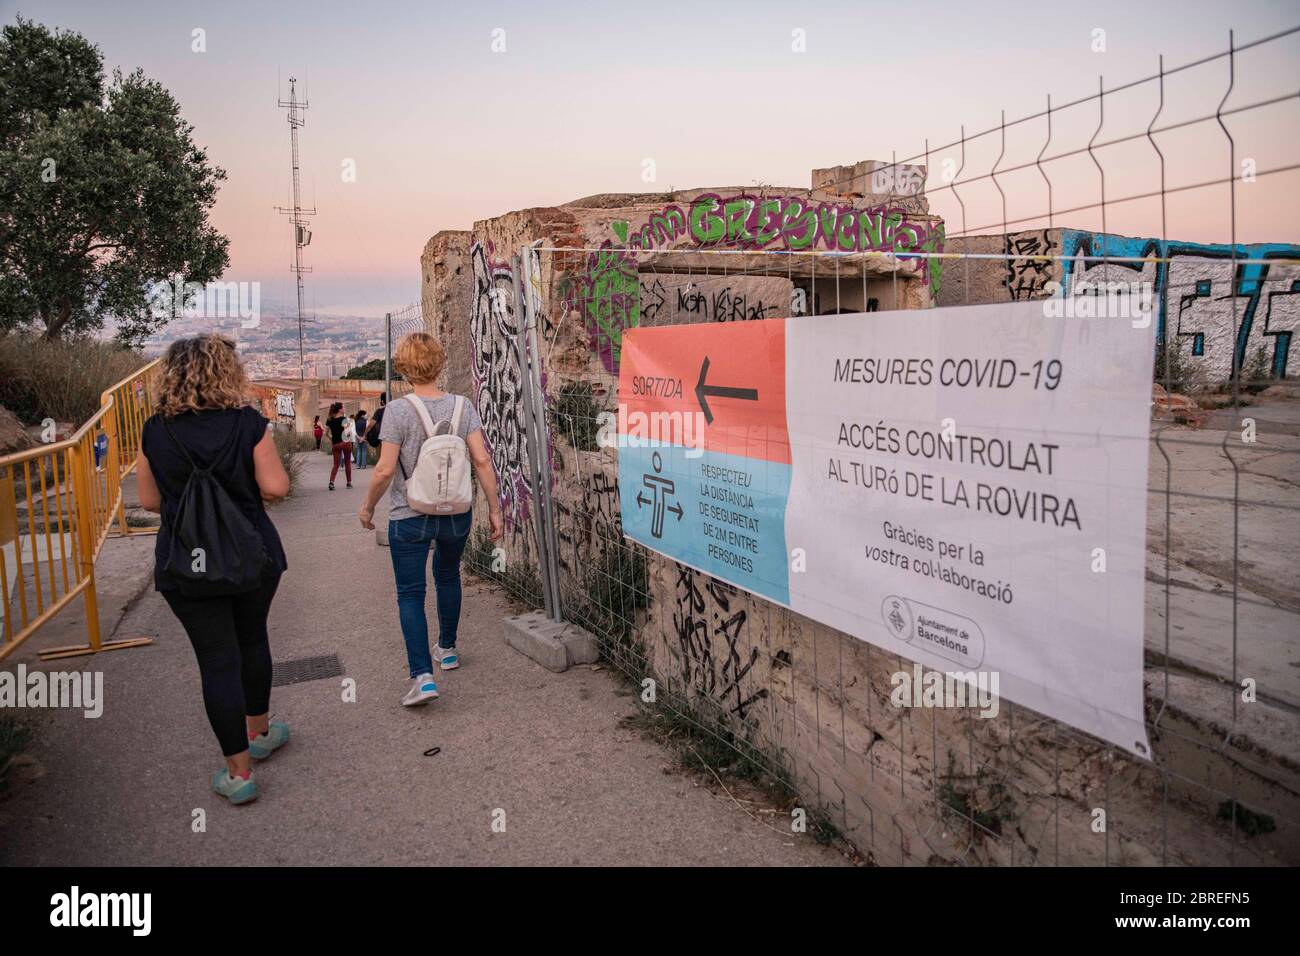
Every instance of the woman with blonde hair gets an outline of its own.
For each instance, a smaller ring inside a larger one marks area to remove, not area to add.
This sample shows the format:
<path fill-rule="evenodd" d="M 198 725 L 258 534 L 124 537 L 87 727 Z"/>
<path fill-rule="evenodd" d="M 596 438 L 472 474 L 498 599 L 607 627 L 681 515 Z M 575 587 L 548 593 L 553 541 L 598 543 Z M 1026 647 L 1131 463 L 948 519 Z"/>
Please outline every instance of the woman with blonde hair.
<path fill-rule="evenodd" d="M 234 804 L 248 803 L 258 795 L 249 757 L 263 759 L 289 739 L 287 724 L 269 720 L 272 661 L 266 625 L 270 606 L 287 563 L 281 542 L 263 504 L 287 496 L 291 485 L 276 449 L 267 419 L 243 401 L 247 379 L 233 342 L 215 333 L 174 341 L 165 354 L 155 413 L 144 423 L 137 466 L 138 493 L 143 508 L 162 514 L 155 546 L 155 586 L 185 629 L 197 657 L 206 712 L 227 764 L 212 779 L 213 790 Z M 231 558 L 227 544 L 238 531 L 247 548 Z M 209 563 L 227 563 L 215 579 L 203 580 Z M 214 554 L 194 546 L 195 540 L 211 544 Z"/>
<path fill-rule="evenodd" d="M 429 434 L 424 420 L 452 425 L 452 432 L 465 441 L 474 472 L 488 505 L 491 540 L 499 540 L 504 526 L 496 479 L 477 410 L 469 399 L 442 391 L 435 383 L 445 363 L 445 350 L 433 335 L 419 331 L 402 338 L 393 355 L 394 366 L 413 387 L 412 393 L 385 405 L 380 434 L 380 456 L 358 515 L 363 528 L 373 529 L 374 508 L 391 484 L 388 541 L 394 570 L 399 619 L 406 647 L 411 685 L 400 702 L 407 707 L 426 703 L 438 696 L 431 657 L 425 604 L 427 567 L 431 549 L 439 625 L 437 659 L 442 671 L 459 667 L 456 644 L 461 602 L 460 560 L 472 526 L 472 511 L 456 514 L 422 514 L 409 506 L 405 484 L 415 469 L 420 450 Z"/>

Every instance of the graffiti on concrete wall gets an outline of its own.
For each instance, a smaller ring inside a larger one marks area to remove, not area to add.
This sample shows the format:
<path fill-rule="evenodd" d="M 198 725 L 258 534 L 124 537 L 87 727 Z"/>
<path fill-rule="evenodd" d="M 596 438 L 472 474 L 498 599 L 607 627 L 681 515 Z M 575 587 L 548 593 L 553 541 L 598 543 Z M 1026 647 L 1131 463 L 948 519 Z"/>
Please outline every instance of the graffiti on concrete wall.
<path fill-rule="evenodd" d="M 1074 294 L 1085 279 L 1090 286 L 1102 287 L 1108 283 L 1142 283 L 1154 290 L 1158 341 L 1176 341 L 1183 356 L 1212 383 L 1224 381 L 1262 356 L 1265 368 L 1275 377 L 1287 375 L 1290 347 L 1300 319 L 1300 267 L 1291 263 L 1300 256 L 1300 246 L 1279 244 L 1236 245 L 1191 243 L 1101 235 L 1088 232 L 1062 230 L 1062 284 L 1065 295 Z M 1148 260 L 1137 262 L 1107 262 L 1109 256 Z"/>
<path fill-rule="evenodd" d="M 651 214 L 643 227 L 633 231 L 625 220 L 611 223 L 615 237 L 587 256 L 582 272 L 571 281 L 565 307 L 582 315 L 592 347 L 612 375 L 618 372 L 623 332 L 652 319 L 642 308 L 643 283 L 638 282 L 636 252 L 662 248 L 684 237 L 698 247 L 724 246 L 745 249 L 824 250 L 842 252 L 874 252 L 896 254 L 903 267 L 928 278 L 932 294 L 937 294 L 941 272 L 944 231 L 942 223 L 909 218 L 903 209 L 888 205 L 864 209 L 797 196 L 762 197 L 739 194 L 725 197 L 711 193 L 698 196 L 685 211 L 673 204 Z M 765 308 L 743 305 L 733 299 L 713 304 L 714 319 L 729 320 L 760 317 Z M 664 309 L 666 289 L 651 282 L 646 306 L 656 312 Z M 699 300 L 694 306 L 704 309 L 706 300 Z"/>
<path fill-rule="evenodd" d="M 294 398 L 294 393 L 289 391 L 276 391 L 275 396 L 275 408 L 276 416 L 279 421 L 291 424 L 295 421 L 296 417 Z"/>
<path fill-rule="evenodd" d="M 491 247 L 475 241 L 470 251 L 474 286 L 472 299 L 470 332 L 472 371 L 476 405 L 498 478 L 504 519 L 512 529 L 524 525 L 528 518 L 531 492 L 523 467 L 527 454 L 523 402 L 523 375 L 517 349 L 518 330 L 513 287 L 513 273 L 508 263 L 493 261 Z"/>
<path fill-rule="evenodd" d="M 692 203 L 688 218 L 688 231 L 694 243 L 703 246 L 725 244 L 747 249 L 763 249 L 775 246 L 794 251 L 809 250 L 821 247 L 834 252 L 899 252 L 937 251 L 942 239 L 941 223 L 909 219 L 902 208 L 882 206 L 861 209 L 829 202 L 817 202 L 798 196 L 755 197 L 743 194 L 726 197 L 705 193 Z M 925 267 L 924 260 L 911 260 L 918 272 Z"/>
<path fill-rule="evenodd" d="M 575 311 L 582 316 L 592 349 L 599 355 L 605 368 L 615 375 L 619 367 L 623 331 L 639 326 L 640 308 L 636 259 L 623 249 L 615 247 L 613 240 L 607 240 L 598 249 L 587 256 L 583 270 L 569 285 L 566 311 Z"/>
<path fill-rule="evenodd" d="M 665 246 L 684 235 L 686 231 L 686 215 L 677 205 L 667 205 L 661 210 L 650 215 L 645 226 L 630 235 L 626 233 L 627 223 L 615 224 L 615 231 L 620 234 L 620 241 L 634 248 L 647 250 Z"/>
<path fill-rule="evenodd" d="M 725 197 L 707 193 L 693 200 L 687 215 L 687 230 L 692 241 L 699 246 L 725 245 L 757 250 L 777 248 L 793 251 L 813 250 L 819 247 L 829 251 L 895 253 L 908 268 L 929 278 L 932 292 L 937 293 L 941 270 L 944 230 L 942 222 L 909 218 L 901 207 L 879 206 L 862 209 L 830 202 L 818 202 L 799 196 L 777 196 L 761 197 L 742 194 Z M 932 257 L 908 258 L 907 253 L 936 254 Z"/>
<path fill-rule="evenodd" d="M 730 286 L 707 291 L 689 285 L 676 289 L 675 310 L 677 314 L 693 316 L 708 321 L 718 322 L 759 320 L 778 314 L 779 306 L 764 302 L 757 296 L 750 296 L 747 292 L 734 289 Z"/>
<path fill-rule="evenodd" d="M 624 548 L 617 475 L 596 471 L 581 480 L 581 501 L 570 504 L 557 498 L 555 502 L 559 543 L 559 562 L 563 570 L 570 573 L 578 572 L 587 558 L 603 558 L 605 550 L 612 544 Z"/>
<path fill-rule="evenodd" d="M 620 499 L 618 479 L 616 475 L 597 472 L 592 474 L 589 483 L 584 489 L 583 506 L 590 534 L 597 540 L 622 544 L 623 532 L 621 524 Z"/>
<path fill-rule="evenodd" d="M 684 683 L 695 692 L 712 699 L 741 719 L 746 719 L 755 704 L 768 696 L 768 688 L 754 689 L 754 668 L 760 651 L 750 643 L 748 614 L 739 589 L 680 564 L 677 569 L 675 604 L 673 621 L 676 644 L 669 643 L 669 650 L 676 662 Z"/>
<path fill-rule="evenodd" d="M 1012 300 L 1034 299 L 1047 295 L 1046 286 L 1056 276 L 1056 262 L 1051 257 L 1059 253 L 1048 229 L 1005 235 L 1006 268 L 1007 274 L 1004 283 Z"/>
<path fill-rule="evenodd" d="M 732 280 L 719 276 L 681 276 L 665 278 L 654 273 L 641 273 L 639 282 L 640 324 L 646 326 L 708 322 L 746 321 L 780 317 L 792 314 L 793 304 L 789 281 L 783 277 L 745 276 Z"/>
<path fill-rule="evenodd" d="M 667 287 L 659 276 L 648 274 L 640 277 L 639 292 L 640 313 L 642 322 L 647 325 L 653 325 L 672 312 L 672 290 Z"/>

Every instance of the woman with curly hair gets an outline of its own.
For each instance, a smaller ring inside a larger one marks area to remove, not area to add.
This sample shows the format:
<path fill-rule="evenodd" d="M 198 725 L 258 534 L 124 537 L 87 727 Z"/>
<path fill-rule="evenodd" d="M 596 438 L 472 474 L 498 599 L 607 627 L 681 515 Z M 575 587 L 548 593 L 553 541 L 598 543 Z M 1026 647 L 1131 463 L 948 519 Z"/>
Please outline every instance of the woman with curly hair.
<path fill-rule="evenodd" d="M 249 758 L 264 759 L 289 739 L 287 724 L 269 720 L 272 662 L 266 621 L 281 575 L 288 565 L 281 542 L 263 504 L 286 496 L 291 486 L 276 449 L 267 419 L 244 403 L 246 377 L 233 341 L 213 333 L 172 342 L 165 355 L 154 415 L 144 423 L 137 466 L 138 493 L 143 508 L 162 514 L 155 546 L 155 585 L 185 630 L 197 657 L 206 712 L 227 764 L 212 779 L 213 790 L 234 804 L 247 803 L 258 796 Z M 258 587 L 239 593 L 203 597 L 184 592 L 168 570 L 180 502 L 193 472 L 206 469 L 261 537 L 266 557 Z"/>

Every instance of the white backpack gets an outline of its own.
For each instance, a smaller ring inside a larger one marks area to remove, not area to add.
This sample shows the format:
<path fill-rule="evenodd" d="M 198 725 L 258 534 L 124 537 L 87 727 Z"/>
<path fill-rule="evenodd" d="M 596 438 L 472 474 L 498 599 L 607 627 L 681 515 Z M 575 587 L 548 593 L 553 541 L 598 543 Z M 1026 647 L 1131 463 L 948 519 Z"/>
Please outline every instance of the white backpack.
<path fill-rule="evenodd" d="M 458 435 L 465 399 L 457 395 L 452 419 L 434 424 L 427 408 L 418 396 L 410 394 L 404 396 L 415 407 L 422 423 L 425 435 L 414 470 L 406 480 L 406 496 L 409 506 L 415 511 L 426 514 L 462 514 L 470 510 L 473 499 L 470 461 L 465 441 Z"/>

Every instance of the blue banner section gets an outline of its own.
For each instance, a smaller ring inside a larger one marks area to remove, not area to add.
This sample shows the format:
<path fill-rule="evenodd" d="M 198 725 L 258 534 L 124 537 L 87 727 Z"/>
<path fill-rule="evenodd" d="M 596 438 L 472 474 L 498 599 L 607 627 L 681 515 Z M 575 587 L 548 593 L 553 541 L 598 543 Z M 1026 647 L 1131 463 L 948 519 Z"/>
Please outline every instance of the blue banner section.
<path fill-rule="evenodd" d="M 619 479 L 623 529 L 627 536 L 671 558 L 781 604 L 789 605 L 789 560 L 785 540 L 785 514 L 791 479 L 791 465 L 671 445 L 620 448 Z"/>

